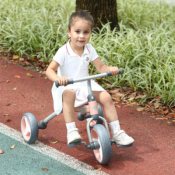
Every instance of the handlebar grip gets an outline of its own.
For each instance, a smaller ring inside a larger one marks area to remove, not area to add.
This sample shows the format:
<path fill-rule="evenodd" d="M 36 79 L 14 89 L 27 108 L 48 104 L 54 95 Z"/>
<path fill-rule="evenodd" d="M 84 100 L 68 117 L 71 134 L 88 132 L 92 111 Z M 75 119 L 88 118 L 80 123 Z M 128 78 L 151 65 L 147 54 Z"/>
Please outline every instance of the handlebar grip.
<path fill-rule="evenodd" d="M 119 68 L 119 74 L 123 74 L 123 69 L 121 68 Z"/>
<path fill-rule="evenodd" d="M 73 84 L 74 83 L 73 79 L 69 79 L 67 85 L 69 84 Z M 58 88 L 60 85 L 57 79 L 55 82 L 55 86 Z"/>
<path fill-rule="evenodd" d="M 55 82 L 55 86 L 58 88 L 60 85 L 57 79 Z"/>
<path fill-rule="evenodd" d="M 121 68 L 119 68 L 119 74 L 123 74 L 123 69 Z M 110 76 L 112 76 L 111 72 L 109 71 L 107 72 L 105 73 L 107 73 L 107 77 Z"/>
<path fill-rule="evenodd" d="M 109 71 L 107 72 L 105 73 L 107 73 L 107 77 L 110 76 L 112 76 L 111 72 Z"/>

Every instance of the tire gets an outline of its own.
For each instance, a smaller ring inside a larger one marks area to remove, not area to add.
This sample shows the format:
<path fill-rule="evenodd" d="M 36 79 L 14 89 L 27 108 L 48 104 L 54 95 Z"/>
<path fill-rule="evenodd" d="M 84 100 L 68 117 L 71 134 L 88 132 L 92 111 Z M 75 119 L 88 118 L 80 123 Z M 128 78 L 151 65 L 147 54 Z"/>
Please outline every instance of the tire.
<path fill-rule="evenodd" d="M 102 108 L 101 108 L 100 104 L 97 105 L 99 116 L 104 117 L 103 114 Z M 98 119 L 97 122 L 97 124 L 103 124 L 103 121 L 100 119 Z"/>
<path fill-rule="evenodd" d="M 20 122 L 21 128 L 21 132 L 23 137 L 25 141 L 26 142 L 30 144 L 35 143 L 36 139 L 37 141 L 38 135 L 38 125 L 37 121 L 35 117 L 32 113 L 25 113 L 21 118 L 21 124 Z"/>
<path fill-rule="evenodd" d="M 97 141 L 97 139 L 100 145 L 100 148 L 98 149 L 94 149 L 93 152 L 96 159 L 99 164 L 108 164 L 110 162 L 112 155 L 112 150 L 111 146 L 110 139 L 104 126 L 100 124 L 98 124 L 94 125 L 91 129 L 91 133 L 92 141 Z"/>

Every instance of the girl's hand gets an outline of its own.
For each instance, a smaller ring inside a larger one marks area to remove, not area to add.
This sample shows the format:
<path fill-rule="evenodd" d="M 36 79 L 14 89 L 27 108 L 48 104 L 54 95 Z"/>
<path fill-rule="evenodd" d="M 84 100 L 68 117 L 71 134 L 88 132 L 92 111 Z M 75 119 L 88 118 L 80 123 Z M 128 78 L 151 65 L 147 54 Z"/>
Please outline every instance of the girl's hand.
<path fill-rule="evenodd" d="M 116 75 L 119 74 L 119 70 L 118 67 L 109 67 L 109 68 L 108 72 L 109 70 L 114 77 Z"/>
<path fill-rule="evenodd" d="M 68 79 L 67 78 L 63 76 L 64 77 L 58 77 L 58 81 L 61 86 L 63 86 L 67 85 L 68 81 Z"/>

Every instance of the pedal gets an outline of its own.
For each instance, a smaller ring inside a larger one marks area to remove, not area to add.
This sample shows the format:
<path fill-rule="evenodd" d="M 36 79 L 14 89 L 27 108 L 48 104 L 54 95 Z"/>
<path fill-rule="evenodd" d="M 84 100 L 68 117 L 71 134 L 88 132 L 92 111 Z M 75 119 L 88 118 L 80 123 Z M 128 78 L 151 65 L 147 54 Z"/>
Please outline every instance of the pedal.
<path fill-rule="evenodd" d="M 79 145 L 83 144 L 82 143 L 81 141 L 77 142 L 76 142 L 68 144 L 69 149 L 71 147 L 73 147 Z"/>
<path fill-rule="evenodd" d="M 116 145 L 116 141 L 115 140 L 111 140 L 110 138 L 111 145 L 114 144 Z"/>
<path fill-rule="evenodd" d="M 132 144 L 126 145 L 119 145 L 120 148 L 125 148 L 133 146 L 133 142 Z"/>

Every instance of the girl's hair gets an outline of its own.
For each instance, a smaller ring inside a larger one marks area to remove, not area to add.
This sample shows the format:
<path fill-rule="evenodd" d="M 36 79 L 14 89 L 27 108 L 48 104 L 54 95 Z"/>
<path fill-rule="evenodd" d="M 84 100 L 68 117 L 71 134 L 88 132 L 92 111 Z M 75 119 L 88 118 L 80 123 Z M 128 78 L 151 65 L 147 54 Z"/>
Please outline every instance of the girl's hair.
<path fill-rule="evenodd" d="M 82 10 L 78 11 L 77 11 L 73 13 L 72 14 L 70 17 L 69 22 L 68 29 L 71 30 L 71 26 L 73 25 L 75 18 L 79 18 L 84 19 L 90 22 L 91 24 L 91 29 L 93 29 L 94 23 L 93 17 L 87 12 Z"/>

